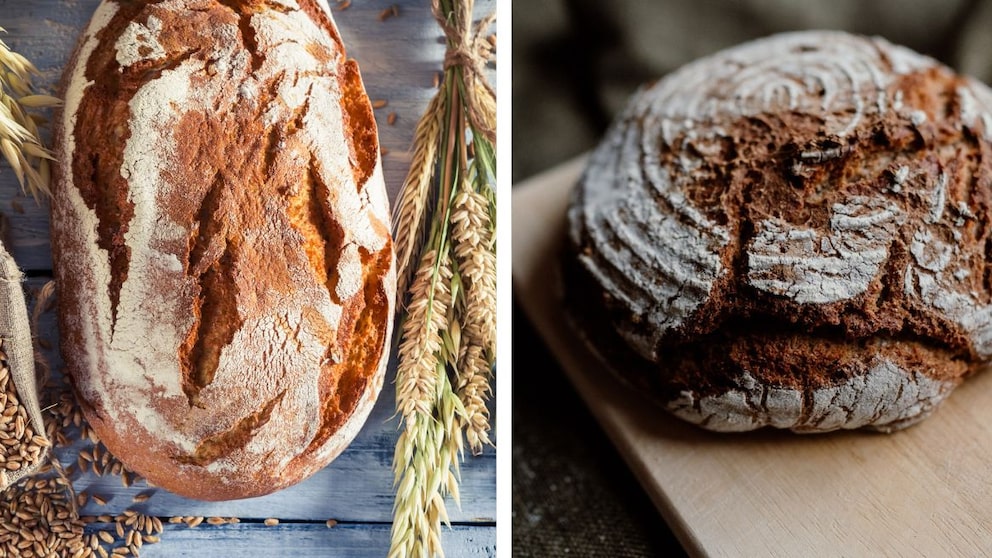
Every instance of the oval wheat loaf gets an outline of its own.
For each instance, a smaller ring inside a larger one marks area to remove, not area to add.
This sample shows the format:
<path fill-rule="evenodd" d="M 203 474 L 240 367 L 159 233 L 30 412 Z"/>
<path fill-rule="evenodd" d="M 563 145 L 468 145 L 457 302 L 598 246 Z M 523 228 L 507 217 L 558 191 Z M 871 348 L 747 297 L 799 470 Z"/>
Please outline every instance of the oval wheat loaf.
<path fill-rule="evenodd" d="M 211 0 L 103 1 L 98 8 L 65 73 L 65 107 L 56 128 L 57 167 L 51 213 L 54 267 L 58 284 L 61 339 L 66 366 L 89 421 L 107 447 L 129 467 L 158 485 L 188 497 L 213 500 L 262 495 L 302 480 L 330 462 L 353 439 L 369 413 L 382 385 L 393 311 L 394 287 L 393 257 L 374 117 L 355 62 L 348 58 L 324 0 L 238 1 Z"/>

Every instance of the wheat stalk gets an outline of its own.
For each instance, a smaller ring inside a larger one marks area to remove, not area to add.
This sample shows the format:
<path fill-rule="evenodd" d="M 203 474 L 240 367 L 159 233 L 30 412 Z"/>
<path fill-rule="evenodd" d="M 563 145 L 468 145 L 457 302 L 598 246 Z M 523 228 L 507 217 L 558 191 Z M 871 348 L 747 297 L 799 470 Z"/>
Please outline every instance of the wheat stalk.
<path fill-rule="evenodd" d="M 424 253 L 410 287 L 411 301 L 404 324 L 397 378 L 397 409 L 402 414 L 405 427 L 398 440 L 394 456 L 394 468 L 397 490 L 389 558 L 444 555 L 439 536 L 442 522 L 449 523 L 444 498 L 448 494 L 458 498 L 457 479 L 452 470 L 457 464 L 461 436 L 456 426 L 467 420 L 461 402 L 454 394 L 449 383 L 442 331 L 446 331 L 452 312 L 450 288 L 453 276 L 447 247 L 442 245 L 442 250 L 431 249 Z"/>
<path fill-rule="evenodd" d="M 39 73 L 36 67 L 26 58 L 10 49 L 7 44 L 0 40 L 0 152 L 9 163 L 22 189 L 30 192 L 37 198 L 39 194 L 50 194 L 50 162 L 53 158 L 52 153 L 41 144 L 37 123 L 42 120 L 39 116 L 25 112 L 25 110 L 57 106 L 61 102 L 54 97 L 35 94 L 31 82 L 31 77 Z M 0 32 L 6 31 L 0 27 Z"/>
<path fill-rule="evenodd" d="M 403 421 L 393 461 L 396 493 L 389 558 L 445 556 L 440 541 L 441 523 L 448 523 L 445 498 L 459 502 L 458 473 L 466 439 L 474 453 L 490 442 L 487 402 L 495 345 L 495 276 L 494 211 L 495 151 L 489 138 L 495 135 L 495 99 L 480 74 L 489 51 L 473 55 L 471 49 L 489 44 L 478 37 L 486 25 L 481 25 L 471 37 L 472 0 L 432 0 L 432 11 L 448 38 L 444 81 L 416 128 L 413 160 L 393 216 L 398 268 L 399 293 L 408 299 L 402 323 L 396 389 L 396 408 Z M 476 147 L 470 155 L 468 144 L 470 136 Z"/>
<path fill-rule="evenodd" d="M 480 454 L 484 445 L 489 443 L 489 414 L 486 402 L 491 391 L 490 387 L 491 355 L 495 355 L 496 335 L 496 262 L 489 220 L 489 200 L 471 188 L 466 185 L 456 197 L 451 220 L 454 244 L 453 252 L 457 263 L 464 293 L 464 315 L 460 332 L 462 345 L 458 354 L 458 369 L 457 393 L 466 410 L 465 435 L 473 455 Z"/>
<path fill-rule="evenodd" d="M 440 332 L 446 329 L 448 309 L 451 303 L 450 297 L 451 265 L 446 251 L 429 250 L 423 254 L 410 289 L 411 301 L 407 308 L 407 315 L 403 322 L 397 374 L 397 408 L 408 422 L 416 411 L 426 416 L 431 414 L 431 406 L 436 398 L 436 369 L 441 363 L 439 357 L 442 341 Z"/>
<path fill-rule="evenodd" d="M 438 145 L 443 115 L 444 83 L 432 100 L 417 125 L 414 136 L 414 151 L 410 168 L 401 190 L 399 201 L 395 207 L 393 218 L 395 243 L 397 258 L 397 292 L 405 294 L 410 274 L 410 264 L 422 243 L 425 215 L 435 171 Z"/>
<path fill-rule="evenodd" d="M 455 198 L 452 219 L 455 258 L 464 283 L 466 315 L 464 323 L 476 341 L 487 351 L 494 354 L 496 342 L 496 262 L 489 218 L 489 201 L 481 194 L 465 187 Z"/>
<path fill-rule="evenodd" d="M 478 455 L 482 453 L 483 446 L 491 443 L 489 436 L 490 427 L 487 401 L 491 392 L 490 383 L 491 369 L 489 360 L 485 358 L 483 348 L 478 345 L 470 343 L 463 345 L 459 358 L 459 368 L 460 372 L 457 390 L 458 397 L 465 409 L 464 421 L 465 435 L 473 455 Z"/>

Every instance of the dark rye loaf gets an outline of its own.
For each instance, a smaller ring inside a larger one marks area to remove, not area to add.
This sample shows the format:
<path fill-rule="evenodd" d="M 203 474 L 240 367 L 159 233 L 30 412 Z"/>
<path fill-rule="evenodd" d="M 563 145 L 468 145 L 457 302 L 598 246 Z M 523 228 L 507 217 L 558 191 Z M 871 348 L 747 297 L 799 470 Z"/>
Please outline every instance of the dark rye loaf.
<path fill-rule="evenodd" d="M 355 62 L 349 60 L 324 0 L 237 1 L 205 0 L 103 1 L 98 8 L 65 73 L 65 106 L 56 130 L 58 160 L 52 207 L 52 235 L 63 351 L 68 371 L 88 420 L 106 446 L 128 466 L 159 486 L 189 497 L 214 500 L 262 495 L 298 482 L 325 466 L 354 438 L 371 409 L 382 385 L 392 319 L 395 282 L 386 198 L 373 113 Z"/>
<path fill-rule="evenodd" d="M 768 426 L 806 432 L 865 427 L 891 432 L 924 418 L 967 376 L 992 357 L 992 230 L 990 224 L 992 161 L 992 92 L 984 85 L 956 74 L 938 62 L 887 42 L 835 32 L 797 32 L 751 42 L 695 62 L 638 92 L 592 157 L 569 207 L 569 248 L 564 267 L 565 302 L 584 337 L 624 379 L 649 392 L 677 416 L 712 430 L 739 431 Z"/>

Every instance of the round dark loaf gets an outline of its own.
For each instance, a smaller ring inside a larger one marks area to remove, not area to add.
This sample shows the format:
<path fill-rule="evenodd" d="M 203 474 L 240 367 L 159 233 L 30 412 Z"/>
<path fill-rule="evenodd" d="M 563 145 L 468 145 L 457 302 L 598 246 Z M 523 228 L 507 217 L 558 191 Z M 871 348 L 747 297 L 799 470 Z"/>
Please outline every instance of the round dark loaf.
<path fill-rule="evenodd" d="M 967 376 L 992 357 L 992 229 L 990 225 L 992 170 L 992 91 L 930 59 L 882 40 L 832 32 L 796 32 L 751 42 L 693 63 L 638 92 L 592 157 L 569 206 L 569 251 L 563 275 L 567 306 L 584 337 L 624 378 L 652 394 L 675 415 L 712 430 L 738 431 L 770 426 L 804 432 L 869 427 L 889 432 L 923 419 Z"/>
<path fill-rule="evenodd" d="M 130 1 L 106 0 L 100 4 L 65 73 L 65 106 L 54 135 L 58 158 L 51 213 L 54 266 L 58 288 L 61 341 L 65 363 L 88 420 L 106 446 L 128 466 L 157 485 L 192 498 L 216 500 L 262 495 L 298 482 L 328 464 L 354 438 L 370 412 L 383 381 L 392 322 L 395 282 L 387 197 L 382 177 L 375 120 L 355 62 L 349 60 L 324 0 L 243 1 L 199 0 Z"/>

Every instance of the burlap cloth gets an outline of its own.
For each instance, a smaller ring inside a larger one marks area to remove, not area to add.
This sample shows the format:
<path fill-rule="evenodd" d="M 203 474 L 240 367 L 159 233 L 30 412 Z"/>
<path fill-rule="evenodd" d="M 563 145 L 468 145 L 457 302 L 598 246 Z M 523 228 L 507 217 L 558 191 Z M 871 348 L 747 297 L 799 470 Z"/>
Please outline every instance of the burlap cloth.
<path fill-rule="evenodd" d="M 4 245 L 0 242 L 0 289 L 0 348 L 3 352 L 16 389 L 16 393 L 21 405 L 25 407 L 29 419 L 35 433 L 44 436 L 46 432 L 41 414 L 35 364 L 31 327 L 23 291 L 24 276 Z M 47 453 L 47 447 L 33 465 L 14 471 L 0 470 L 0 490 L 35 472 L 44 465 Z M 8 446 L 3 446 L 0 451 L 8 450 Z"/>
<path fill-rule="evenodd" d="M 539 2 L 513 2 L 513 117 L 513 177 L 514 183 L 591 148 L 635 87 L 699 57 L 747 40 L 786 30 L 823 28 L 878 35 L 936 58 L 987 83 L 992 82 L 992 0 L 808 0 L 547 0 Z M 516 307 L 514 311 L 513 414 L 513 555 L 541 557 L 571 556 L 596 557 L 670 556 L 682 552 L 663 521 Z"/>

